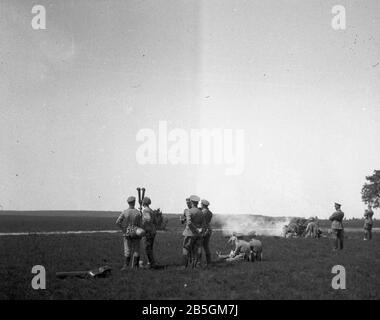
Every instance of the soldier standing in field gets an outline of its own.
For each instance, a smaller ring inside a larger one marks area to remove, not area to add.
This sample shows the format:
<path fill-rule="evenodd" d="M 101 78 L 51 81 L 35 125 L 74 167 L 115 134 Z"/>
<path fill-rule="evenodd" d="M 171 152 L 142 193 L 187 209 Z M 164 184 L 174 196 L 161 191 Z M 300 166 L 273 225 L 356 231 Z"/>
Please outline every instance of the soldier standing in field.
<path fill-rule="evenodd" d="M 205 252 L 206 260 L 206 265 L 209 266 L 211 262 L 211 253 L 209 245 L 211 234 L 212 236 L 211 222 L 213 214 L 212 213 L 208 208 L 210 203 L 206 200 L 204 199 L 202 200 L 201 201 L 201 209 L 204 216 L 204 224 L 205 222 L 203 241 L 203 248 Z"/>
<path fill-rule="evenodd" d="M 180 218 L 181 224 L 187 223 L 186 222 L 186 216 L 189 209 L 191 209 L 191 203 L 190 198 L 186 198 L 186 204 L 187 208 L 184 209 L 183 214 Z M 189 252 L 188 257 L 188 264 L 190 264 L 192 263 L 192 259 L 191 252 Z"/>
<path fill-rule="evenodd" d="M 129 196 L 127 201 L 129 208 L 125 210 L 121 213 L 117 219 L 116 223 L 118 227 L 122 230 L 124 239 L 124 253 L 125 259 L 123 267 L 121 270 L 126 270 L 130 266 L 132 257 L 132 268 L 139 268 L 140 250 L 140 242 L 141 238 L 144 234 L 141 228 L 142 224 L 142 218 L 141 214 L 139 210 L 135 209 L 135 205 L 136 199 L 134 196 Z"/>
<path fill-rule="evenodd" d="M 369 204 L 368 209 L 365 210 L 364 217 L 365 218 L 364 223 L 364 240 L 371 240 L 372 238 L 372 234 L 373 218 L 374 213 L 370 205 Z"/>
<path fill-rule="evenodd" d="M 185 210 L 186 220 L 186 226 L 183 232 L 184 239 L 183 240 L 183 259 L 182 263 L 184 268 L 189 267 L 189 257 L 191 253 L 192 259 L 192 267 L 196 267 L 200 255 L 204 223 L 204 218 L 202 212 L 198 207 L 200 199 L 198 196 L 193 195 L 190 197 L 191 209 Z"/>
<path fill-rule="evenodd" d="M 181 216 L 180 220 L 182 225 L 183 224 L 186 222 L 186 213 L 191 207 L 191 203 L 190 198 L 186 198 L 186 203 L 187 207 L 188 208 L 184 209 L 183 216 Z"/>
<path fill-rule="evenodd" d="M 151 208 L 149 207 L 151 203 L 151 199 L 145 196 L 142 201 L 143 208 L 142 215 L 142 227 L 145 232 L 145 251 L 148 261 L 147 268 L 151 268 L 155 266 L 155 261 L 153 251 L 153 247 L 156 234 L 156 219 L 155 214 Z"/>
<path fill-rule="evenodd" d="M 329 220 L 332 221 L 331 229 L 334 236 L 335 241 L 334 242 L 334 250 L 343 249 L 344 234 L 343 221 L 344 214 L 341 208 L 341 204 L 337 203 L 334 204 L 336 211 L 330 216 Z"/>

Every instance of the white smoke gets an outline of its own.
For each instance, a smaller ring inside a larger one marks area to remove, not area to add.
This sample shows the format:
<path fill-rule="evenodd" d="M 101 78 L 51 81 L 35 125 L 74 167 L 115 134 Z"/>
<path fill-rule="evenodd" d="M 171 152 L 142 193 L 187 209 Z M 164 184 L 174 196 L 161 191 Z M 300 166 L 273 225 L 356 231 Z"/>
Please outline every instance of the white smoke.
<path fill-rule="evenodd" d="M 234 232 L 244 235 L 271 236 L 281 236 L 283 233 L 283 227 L 288 224 L 291 218 L 289 217 L 268 217 L 248 215 L 235 215 L 231 216 L 223 215 L 215 215 L 214 220 L 217 224 L 221 226 L 223 234 L 226 236 L 230 235 Z"/>

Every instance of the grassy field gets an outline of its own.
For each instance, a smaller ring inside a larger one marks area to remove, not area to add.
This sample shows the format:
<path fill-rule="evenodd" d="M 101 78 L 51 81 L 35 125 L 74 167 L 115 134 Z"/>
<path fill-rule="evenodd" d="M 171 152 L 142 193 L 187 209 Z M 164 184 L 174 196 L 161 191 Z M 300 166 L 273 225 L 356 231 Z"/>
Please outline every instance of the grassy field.
<path fill-rule="evenodd" d="M 346 232 L 345 251 L 333 253 L 331 240 L 327 238 L 317 239 L 286 239 L 274 237 L 261 237 L 264 247 L 264 261 L 260 263 L 242 263 L 234 264 L 216 263 L 208 270 L 180 270 L 178 267 L 181 255 L 181 226 L 176 217 L 169 222 L 169 232 L 158 233 L 155 253 L 159 263 L 168 266 L 162 270 L 130 270 L 124 273 L 119 270 L 122 264 L 122 240 L 120 234 L 60 235 L 0 236 L 0 299 L 380 299 L 380 233 L 375 234 L 372 242 L 362 242 L 362 233 Z M 66 230 L 115 229 L 114 218 L 97 218 L 37 217 L 2 217 L 0 219 L 0 232 Z M 107 264 L 113 268 L 112 276 L 105 279 L 70 279 L 60 280 L 55 278 L 55 272 L 60 271 L 85 270 Z M 34 265 L 43 265 L 47 272 L 47 289 L 35 291 L 31 287 L 31 270 Z M 347 289 L 338 291 L 331 288 L 332 267 L 337 264 L 345 266 L 347 275 Z M 212 252 L 225 248 L 225 239 L 221 232 L 215 232 L 212 237 L 211 246 Z"/>

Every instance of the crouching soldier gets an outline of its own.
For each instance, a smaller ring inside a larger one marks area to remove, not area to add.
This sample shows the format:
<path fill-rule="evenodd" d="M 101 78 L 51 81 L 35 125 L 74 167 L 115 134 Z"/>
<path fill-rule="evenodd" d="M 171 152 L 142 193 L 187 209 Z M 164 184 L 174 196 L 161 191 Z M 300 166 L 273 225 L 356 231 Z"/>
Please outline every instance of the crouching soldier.
<path fill-rule="evenodd" d="M 140 241 L 145 232 L 141 229 L 142 223 L 142 218 L 141 214 L 139 210 L 135 209 L 135 205 L 136 199 L 132 196 L 127 199 L 129 208 L 122 212 L 117 219 L 116 223 L 118 227 L 122 230 L 124 239 L 124 253 L 125 259 L 123 267 L 121 270 L 125 270 L 131 265 L 132 268 L 139 268 L 140 252 Z"/>
<path fill-rule="evenodd" d="M 243 261 L 249 261 L 254 262 L 255 260 L 262 261 L 262 244 L 260 240 L 253 239 L 249 242 L 238 238 L 234 233 L 228 241 L 235 244 L 235 249 L 228 255 L 223 255 L 219 252 L 217 252 L 218 258 L 222 260 L 223 259 L 228 262 Z"/>
<path fill-rule="evenodd" d="M 147 268 L 155 267 L 155 262 L 153 250 L 153 247 L 156 234 L 156 219 L 155 214 L 150 207 L 151 199 L 145 196 L 142 201 L 143 208 L 142 215 L 142 227 L 145 232 L 145 251 L 148 261 Z"/>
<path fill-rule="evenodd" d="M 309 218 L 308 223 L 306 229 L 306 233 L 305 237 L 308 238 L 306 237 L 314 238 L 318 238 L 318 226 L 314 218 L 312 217 L 313 218 Z"/>
<path fill-rule="evenodd" d="M 335 203 L 335 209 L 336 211 L 330 216 L 329 220 L 332 221 L 331 229 L 334 236 L 334 250 L 338 250 L 338 249 L 342 250 L 343 248 L 344 235 L 343 220 L 344 214 L 339 203 Z"/>
<path fill-rule="evenodd" d="M 371 240 L 372 238 L 372 234 L 373 218 L 372 218 L 374 213 L 371 207 L 369 206 L 367 207 L 369 208 L 365 210 L 364 217 L 365 218 L 364 223 L 364 240 Z"/>

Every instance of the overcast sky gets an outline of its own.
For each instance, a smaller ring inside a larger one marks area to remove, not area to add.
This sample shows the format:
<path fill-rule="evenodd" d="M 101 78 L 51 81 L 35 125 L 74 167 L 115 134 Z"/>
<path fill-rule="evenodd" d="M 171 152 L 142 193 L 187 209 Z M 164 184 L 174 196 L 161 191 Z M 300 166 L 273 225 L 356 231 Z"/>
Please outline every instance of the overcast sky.
<path fill-rule="evenodd" d="M 213 212 L 326 217 L 332 212 L 334 201 L 339 201 L 348 217 L 361 216 L 364 209 L 360 193 L 365 177 L 380 167 L 380 2 L 376 0 L 352 1 L 245 1 L 239 0 L 175 1 L 161 0 L 131 1 L 36 1 L 47 9 L 47 30 L 33 30 L 31 26 L 33 1 L 1 0 L 0 8 L 0 203 L 4 209 L 23 210 L 122 210 L 128 195 L 135 194 L 136 186 L 145 186 L 154 207 L 161 207 L 164 212 L 182 212 L 186 196 L 193 194 L 209 199 Z M 150 128 L 157 132 L 159 120 L 168 121 L 169 130 L 179 128 L 186 130 L 206 128 L 241 129 L 245 132 L 245 166 L 242 175 L 225 176 L 225 165 L 142 165 L 136 162 L 136 151 L 141 144 L 135 139 L 139 129 Z M 336 4 L 345 5 L 347 18 L 346 30 L 333 30 L 331 8 Z"/>

